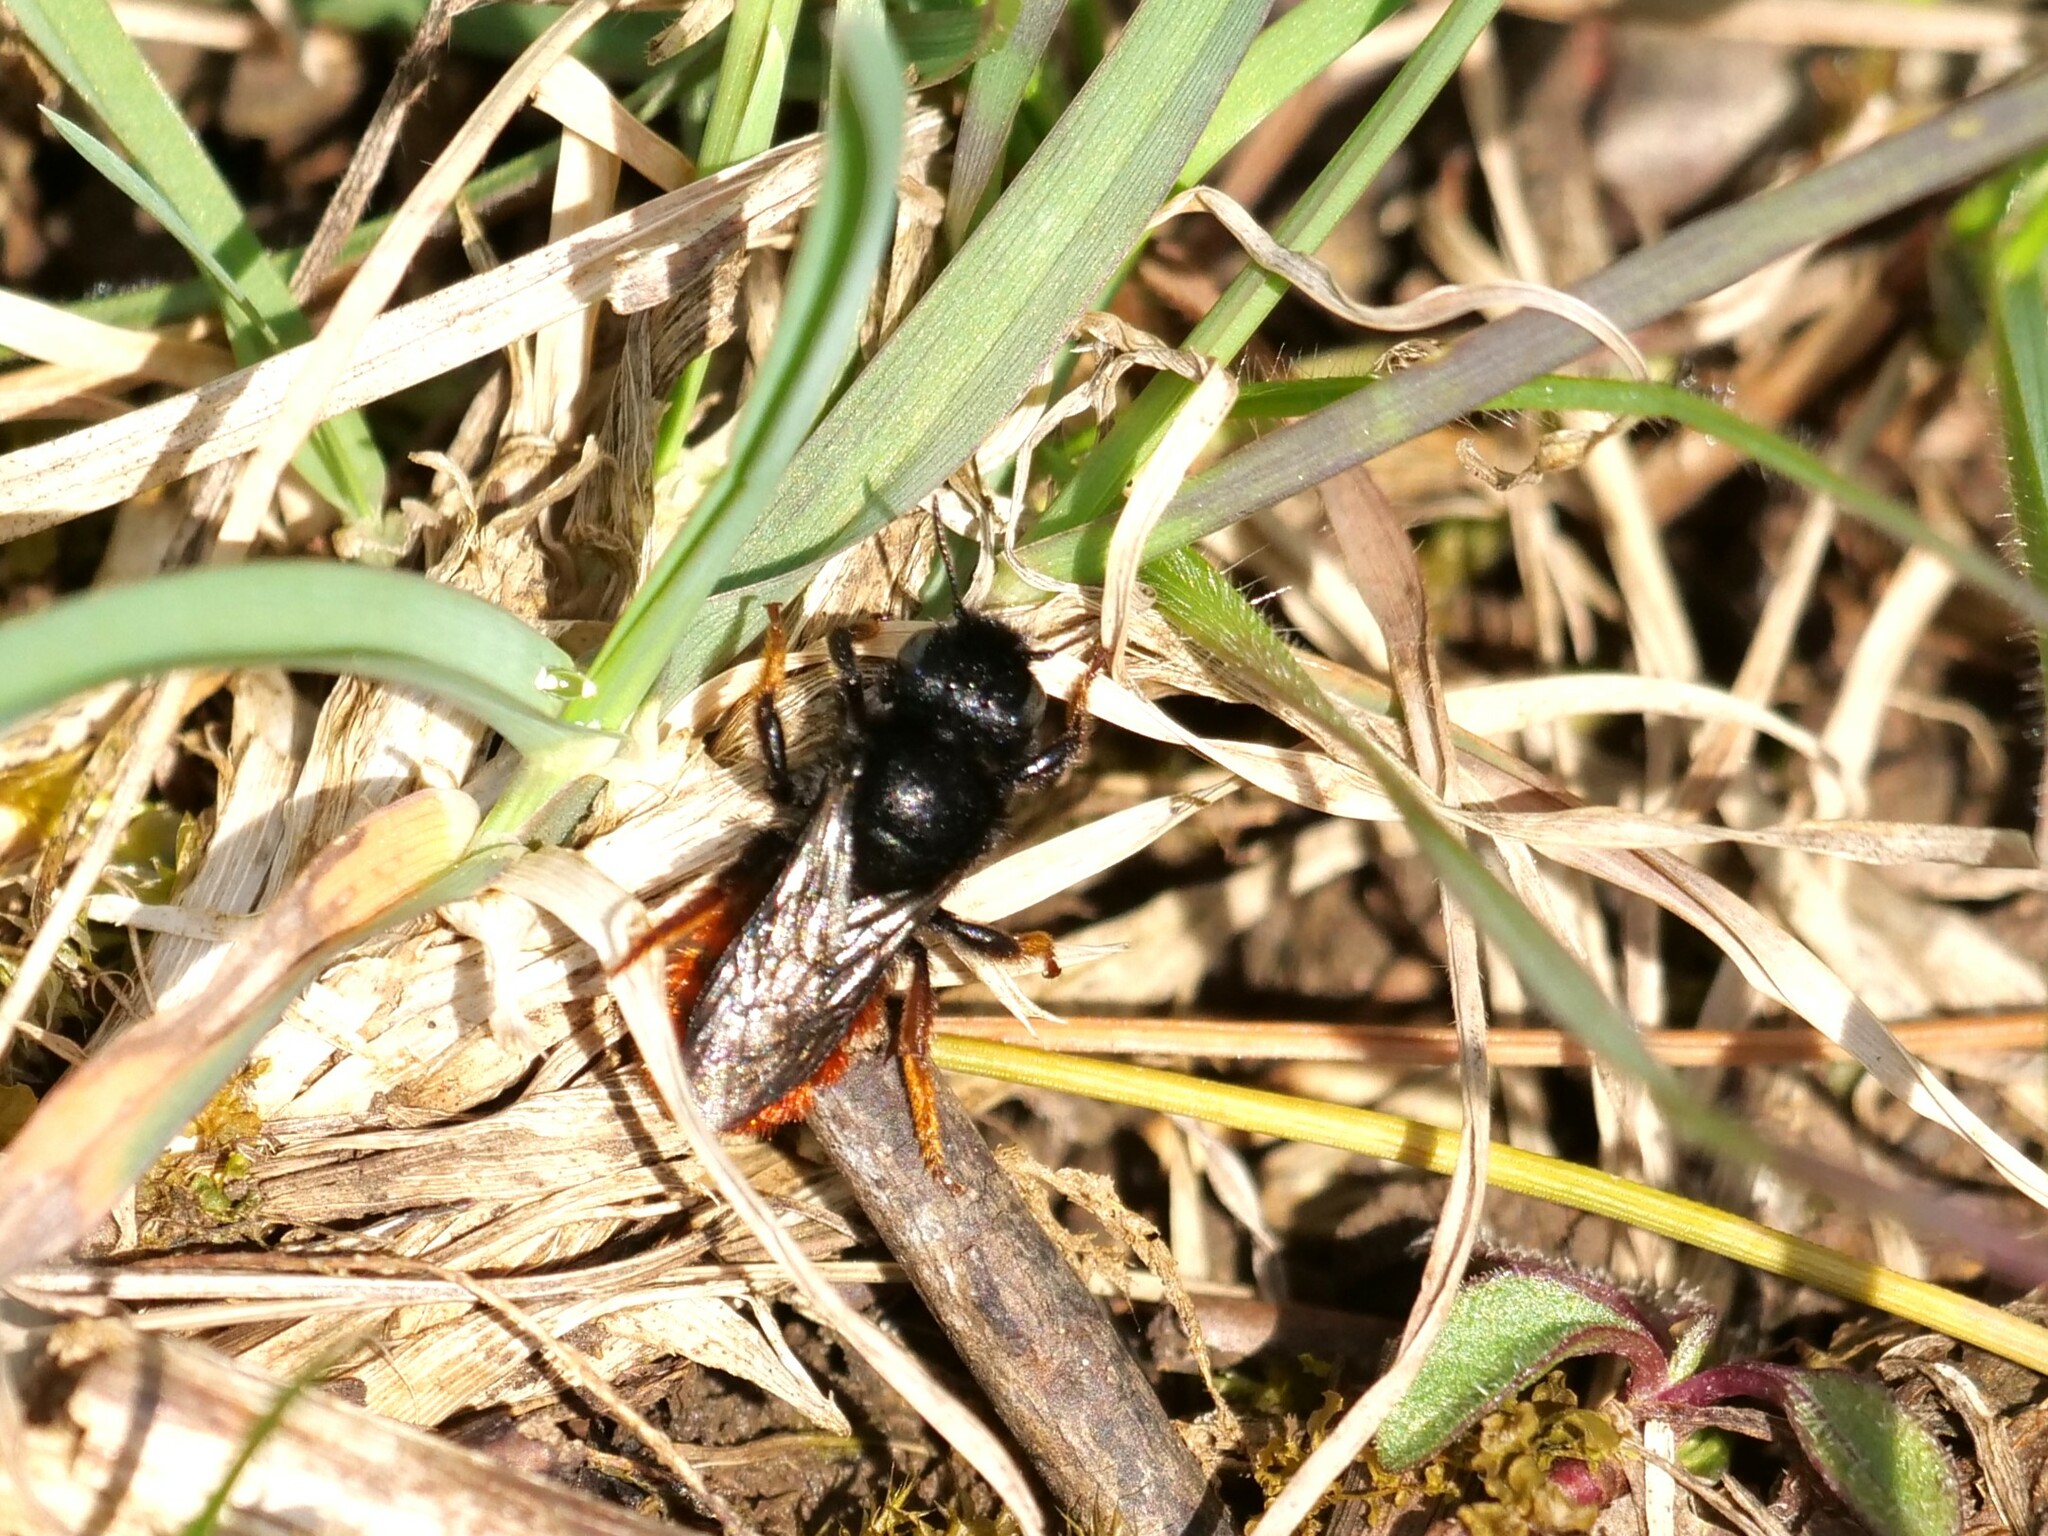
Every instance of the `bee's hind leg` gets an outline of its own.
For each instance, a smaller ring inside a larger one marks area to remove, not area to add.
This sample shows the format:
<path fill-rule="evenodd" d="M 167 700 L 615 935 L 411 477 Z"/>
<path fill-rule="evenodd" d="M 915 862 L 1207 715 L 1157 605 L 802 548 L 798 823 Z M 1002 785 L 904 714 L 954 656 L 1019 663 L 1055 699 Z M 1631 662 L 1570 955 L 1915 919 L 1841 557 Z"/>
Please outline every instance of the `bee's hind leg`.
<path fill-rule="evenodd" d="M 932 1178 L 955 1195 L 964 1194 L 964 1186 L 947 1170 L 938 1105 L 937 1088 L 929 1058 L 936 1014 L 927 950 L 915 942 L 909 948 L 912 973 L 899 1018 L 896 1046 L 922 1161 Z"/>
<path fill-rule="evenodd" d="M 1014 934 L 995 926 L 964 919 L 942 908 L 934 913 L 924 926 L 955 949 L 1001 964 L 1010 964 L 1026 958 L 1038 962 L 1047 978 L 1057 977 L 1062 972 L 1055 955 L 1053 938 L 1042 930 Z"/>

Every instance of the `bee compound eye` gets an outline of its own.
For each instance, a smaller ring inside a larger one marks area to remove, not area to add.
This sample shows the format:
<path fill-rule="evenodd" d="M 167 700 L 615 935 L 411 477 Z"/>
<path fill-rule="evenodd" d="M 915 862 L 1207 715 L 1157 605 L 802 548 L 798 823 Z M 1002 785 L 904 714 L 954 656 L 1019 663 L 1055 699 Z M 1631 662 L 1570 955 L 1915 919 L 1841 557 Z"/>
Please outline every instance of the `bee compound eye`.
<path fill-rule="evenodd" d="M 912 636 L 904 645 L 898 653 L 898 664 L 905 669 L 914 669 L 919 665 L 929 648 L 936 632 L 935 629 L 928 628 Z"/>
<path fill-rule="evenodd" d="M 1043 689 L 1033 680 L 1030 685 L 1029 689 L 1019 713 L 1022 721 L 1027 727 L 1034 728 L 1043 720 L 1047 707 L 1047 699 Z"/>

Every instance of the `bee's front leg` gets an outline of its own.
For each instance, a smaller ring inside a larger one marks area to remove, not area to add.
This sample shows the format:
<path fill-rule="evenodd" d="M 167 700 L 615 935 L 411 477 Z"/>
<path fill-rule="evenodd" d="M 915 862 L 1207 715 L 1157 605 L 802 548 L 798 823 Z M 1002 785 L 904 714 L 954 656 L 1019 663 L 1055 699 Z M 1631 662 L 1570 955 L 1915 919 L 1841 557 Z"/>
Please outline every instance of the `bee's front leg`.
<path fill-rule="evenodd" d="M 1025 764 L 1018 777 L 1017 789 L 1027 792 L 1045 788 L 1057 782 L 1085 752 L 1092 730 L 1093 719 L 1085 705 L 1090 685 L 1107 667 L 1107 655 L 1098 648 L 1076 686 L 1066 709 L 1064 727 L 1059 737 Z"/>

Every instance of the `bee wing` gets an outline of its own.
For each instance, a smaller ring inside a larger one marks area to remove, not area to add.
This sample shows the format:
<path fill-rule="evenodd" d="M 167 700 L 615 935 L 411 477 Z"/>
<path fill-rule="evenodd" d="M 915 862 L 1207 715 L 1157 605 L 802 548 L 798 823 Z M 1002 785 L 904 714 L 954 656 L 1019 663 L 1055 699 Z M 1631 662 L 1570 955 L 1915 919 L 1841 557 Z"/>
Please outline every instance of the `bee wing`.
<path fill-rule="evenodd" d="M 911 891 L 859 896 L 853 888 L 851 782 L 835 784 L 818 806 L 771 890 L 713 969 L 684 1028 L 683 1059 L 700 1102 L 714 1124 L 729 1129 L 744 1122 L 808 1082 L 831 1055 L 882 982 L 888 966 L 936 909 L 944 892 Z"/>

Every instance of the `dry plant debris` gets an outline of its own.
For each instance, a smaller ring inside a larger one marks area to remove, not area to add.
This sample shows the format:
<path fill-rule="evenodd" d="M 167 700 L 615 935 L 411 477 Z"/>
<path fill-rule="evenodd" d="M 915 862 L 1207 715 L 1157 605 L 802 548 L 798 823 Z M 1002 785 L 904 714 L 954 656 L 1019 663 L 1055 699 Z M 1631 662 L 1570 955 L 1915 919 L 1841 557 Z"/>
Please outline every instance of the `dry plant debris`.
<path fill-rule="evenodd" d="M 2048 1387 L 2015 1363 L 1621 1225 L 1483 1187 L 1484 1138 L 1599 1165 L 2042 1319 L 2039 1207 L 2048 1204 L 2048 838 L 2037 656 L 2015 621 L 1927 547 L 1901 553 L 1828 496 L 1754 473 L 1740 444 L 1610 413 L 1479 415 L 1234 521 L 1198 551 L 1279 627 L 1334 714 L 1318 718 L 1256 656 L 1192 639 L 1147 546 L 1188 476 L 1262 437 L 1261 391 L 1390 376 L 1444 355 L 1379 333 L 1536 303 L 1904 500 L 1951 542 L 2010 547 L 2008 457 L 1965 248 L 1945 199 L 1788 255 L 1626 337 L 1563 290 L 1693 218 L 1847 157 L 2041 63 L 2042 29 L 2023 5 L 1741 0 L 1715 8 L 1514 0 L 1366 193 L 1311 254 L 1275 242 L 1286 211 L 1450 6 L 1407 5 L 1264 117 L 1197 191 L 1164 203 L 1127 279 L 929 501 L 984 552 L 970 600 L 1017 604 L 1046 688 L 1102 722 L 1093 755 L 956 894 L 962 915 L 1052 929 L 1065 972 L 1052 981 L 936 956 L 945 1009 L 970 1033 L 1139 1057 L 1232 1081 L 1473 1129 L 1453 1186 L 1308 1143 L 1274 1143 L 1130 1107 L 959 1080 L 949 1135 L 989 1134 L 1141 1257 L 1085 1265 L 1132 1349 L 1101 1368 L 1130 1417 L 1037 1439 L 1068 1399 L 1021 1361 L 1057 1321 L 1024 1282 L 1088 1245 L 987 1211 L 922 1206 L 891 1171 L 894 1079 L 857 1070 L 808 1131 L 729 1149 L 789 1244 L 977 1415 L 993 1403 L 1070 1516 L 1198 1506 L 1208 1529 L 1513 1533 L 1584 1528 L 1583 1513 L 1509 1487 L 1520 1442 L 1612 1389 L 1590 1369 L 1499 1412 L 1455 1476 L 1389 1481 L 1356 1446 L 1420 1362 L 1418 1293 L 1445 1312 L 1477 1231 L 1648 1287 L 1707 1295 L 1745 1355 L 1871 1368 L 1958 1458 L 1968 1531 L 2032 1533 L 2048 1515 Z M 11 1049 L 0 1065 L 4 1264 L 0 1532 L 173 1529 L 231 1483 L 219 1527 L 268 1531 L 308 1507 L 342 1530 L 405 1519 L 543 1530 L 1008 1531 L 1013 1517 L 734 1211 L 647 1076 L 590 933 L 566 922 L 544 864 L 450 902 L 432 899 L 514 756 L 488 729 L 422 691 L 249 667 L 83 694 L 0 744 Z M 811 86 L 791 87 L 775 145 L 698 176 L 719 49 L 769 6 L 576 9 L 605 45 L 505 85 L 504 42 L 436 4 L 399 40 L 333 17 L 124 0 L 113 11 L 235 180 L 267 245 L 313 240 L 296 289 L 331 340 L 237 368 L 218 320 L 78 304 L 182 269 L 156 225 L 67 160 L 31 108 L 77 105 L 21 34 L 0 29 L 0 596 L 10 614 L 203 559 L 343 557 L 404 565 L 494 604 L 587 659 L 723 459 L 785 303 L 786 258 L 824 166 Z M 738 654 L 634 730 L 562 824 L 588 878 L 662 911 L 693 897 L 772 816 L 745 722 L 759 664 Z M 1904 1214 L 1696 1151 L 1633 1080 L 1588 1060 L 1435 874 L 1363 738 L 1583 964 L 1689 1091 L 1797 1152 L 1906 1193 Z M 874 665 L 919 633 L 933 525 L 917 514 L 832 554 L 792 608 L 791 754 L 815 758 L 836 730 L 824 636 L 852 621 Z M 1626 1423 L 1607 1529 L 1832 1533 L 1848 1518 L 1779 1442 L 1745 1443 L 1718 1479 Z M 861 335 L 872 357 L 974 220 L 957 202 L 963 76 L 914 98 L 888 269 Z M 1035 523 L 1155 373 L 1190 386 L 1085 585 L 1041 565 Z M 300 480 L 230 492 L 242 456 L 282 466 L 284 423 L 365 409 L 390 457 L 389 504 L 345 523 Z M 1006 143 L 1036 145 L 1128 8 L 1079 4 L 967 35 L 1046 51 Z M 1222 365 L 1189 342 L 1249 253 L 1297 291 Z M 659 485 L 651 468 L 671 387 L 707 351 L 687 443 Z M 107 1183 L 93 1140 L 169 1116 L 140 1180 Z M 556 164 L 455 199 L 470 166 L 545 139 Z M 682 116 L 625 100 L 657 26 Z M 355 298 L 353 226 L 406 205 Z M 1193 1454 L 1149 1478 L 1157 1395 Z M 532 99 L 514 147 L 470 121 Z M 225 1085 L 210 1102 L 174 1102 L 200 1056 Z M 986 1337 L 940 1334 L 948 1305 L 981 1311 Z M 962 1245 L 952 1271 L 920 1271 L 917 1244 Z M 1003 169 L 977 123 L 976 186 Z M 959 1365 L 1015 1377 L 973 1394 Z"/>

